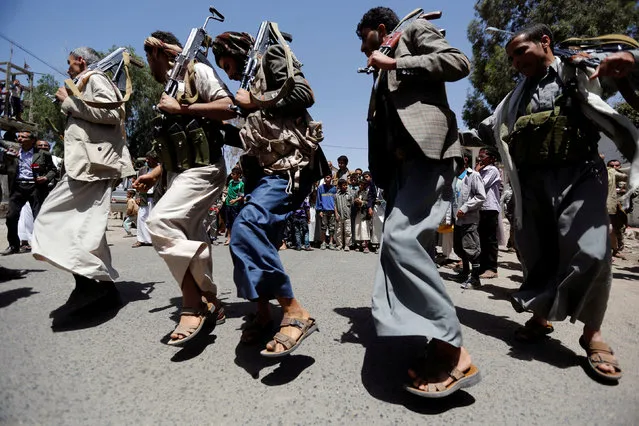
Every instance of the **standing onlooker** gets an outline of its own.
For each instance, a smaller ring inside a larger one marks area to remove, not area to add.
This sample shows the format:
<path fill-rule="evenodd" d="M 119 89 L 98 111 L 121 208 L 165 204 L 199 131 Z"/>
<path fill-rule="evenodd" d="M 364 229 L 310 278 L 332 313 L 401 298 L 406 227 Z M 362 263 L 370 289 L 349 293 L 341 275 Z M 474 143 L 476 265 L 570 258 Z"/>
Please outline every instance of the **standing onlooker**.
<path fill-rule="evenodd" d="M 350 174 L 350 172 L 347 166 L 349 161 L 347 156 L 343 155 L 337 158 L 338 165 L 338 169 L 335 174 L 334 180 L 334 184 L 337 185 L 340 179 L 347 179 Z"/>
<path fill-rule="evenodd" d="M 627 181 L 628 176 L 620 171 L 621 165 L 620 160 L 610 160 L 607 164 L 608 186 L 607 204 L 606 204 L 611 226 L 610 236 L 612 251 L 612 256 L 622 259 L 626 259 L 620 252 L 622 247 L 623 235 L 622 229 L 627 223 L 627 215 L 623 210 L 618 200 L 617 189 L 617 182 L 623 181 Z"/>
<path fill-rule="evenodd" d="M 229 245 L 231 238 L 232 226 L 243 204 L 244 196 L 244 182 L 241 180 L 242 176 L 241 168 L 235 166 L 230 173 L 231 179 L 228 183 L 227 188 L 227 193 L 225 201 L 225 220 L 227 232 L 227 238 L 224 245 Z"/>
<path fill-rule="evenodd" d="M 11 116 L 18 121 L 22 121 L 22 115 L 21 117 L 22 109 L 22 95 L 24 88 L 21 84 L 19 80 L 15 79 L 13 83 L 10 88 L 11 98 Z"/>
<path fill-rule="evenodd" d="M 17 151 L 11 150 L 7 151 L 5 158 L 11 159 L 17 167 L 10 167 L 11 172 L 9 178 L 10 188 L 9 211 L 6 218 L 7 228 L 7 238 L 10 246 L 1 254 L 6 255 L 20 252 L 20 239 L 18 233 L 18 226 L 21 210 L 28 201 L 32 210 L 34 221 L 37 217 L 41 206 L 50 191 L 48 184 L 56 178 L 57 172 L 50 153 L 46 149 L 46 145 L 40 150 L 36 147 L 36 136 L 28 131 L 18 133 L 18 140 L 20 147 Z"/>
<path fill-rule="evenodd" d="M 498 253 L 498 233 L 500 210 L 501 210 L 500 201 L 501 175 L 499 170 L 494 164 L 496 160 L 496 155 L 494 150 L 487 148 L 483 148 L 479 151 L 478 158 L 478 162 L 476 169 L 479 173 L 483 181 L 486 195 L 486 199 L 481 208 L 479 224 L 478 228 L 481 247 L 480 264 L 481 278 L 490 279 L 498 277 L 497 267 Z"/>
<path fill-rule="evenodd" d="M 317 191 L 316 210 L 317 210 L 321 220 L 321 231 L 320 235 L 321 247 L 322 250 L 326 249 L 326 244 L 327 232 L 328 230 L 329 243 L 328 248 L 332 250 L 335 248 L 334 242 L 335 222 L 335 201 L 336 187 L 332 185 L 332 175 L 329 174 L 324 177 L 324 183 L 319 186 Z"/>
<path fill-rule="evenodd" d="M 355 240 L 360 243 L 363 253 L 369 253 L 370 251 L 369 247 L 370 237 L 370 224 L 371 216 L 369 212 L 373 212 L 369 208 L 367 203 L 369 191 L 368 183 L 363 177 L 360 181 L 360 188 L 356 198 L 353 201 L 357 209 L 357 214 L 355 220 Z"/>
<path fill-rule="evenodd" d="M 370 229 L 370 246 L 371 251 L 376 251 L 379 245 L 380 241 L 380 236 L 381 232 L 377 232 L 377 231 L 374 227 L 374 213 L 377 203 L 377 195 L 378 189 L 374 182 L 370 171 L 366 171 L 361 175 L 367 183 L 368 193 L 366 203 L 368 213 Z"/>
<path fill-rule="evenodd" d="M 335 207 L 336 229 L 335 238 L 338 250 L 349 251 L 352 244 L 351 223 L 351 214 L 353 202 L 353 196 L 348 190 L 347 181 L 342 177 L 338 182 L 338 190 L 335 196 Z"/>
<path fill-rule="evenodd" d="M 126 233 L 126 237 L 133 237 L 131 230 L 132 225 L 137 222 L 137 217 L 139 209 L 138 203 L 136 201 L 135 197 L 136 191 L 133 189 L 129 189 L 127 192 L 127 207 L 123 223 L 123 227 Z"/>
<path fill-rule="evenodd" d="M 310 210 L 309 197 L 306 197 L 299 208 L 293 213 L 293 225 L 295 249 L 299 251 L 303 249 L 307 251 L 314 251 L 310 246 L 309 236 Z"/>
<path fill-rule="evenodd" d="M 481 250 L 480 239 L 478 231 L 478 226 L 480 219 L 480 209 L 486 199 L 486 195 L 482 179 L 479 173 L 470 168 L 471 157 L 468 153 L 464 153 L 464 169 L 454 182 L 455 202 L 454 245 L 455 253 L 461 258 L 462 268 L 458 278 L 463 282 L 462 288 L 467 289 L 480 286 L 480 265 L 479 261 Z M 472 266 L 472 271 L 469 266 Z"/>
<path fill-rule="evenodd" d="M 157 190 L 162 182 L 159 178 L 155 185 L 143 191 L 139 191 L 140 200 L 137 221 L 137 241 L 132 245 L 132 249 L 144 246 L 152 246 L 151 236 L 146 222 L 152 210 L 155 203 L 161 194 L 161 190 Z M 138 178 L 147 174 L 161 175 L 161 166 L 158 161 L 159 159 L 155 151 L 149 151 L 146 156 L 146 165 L 138 171 Z"/>

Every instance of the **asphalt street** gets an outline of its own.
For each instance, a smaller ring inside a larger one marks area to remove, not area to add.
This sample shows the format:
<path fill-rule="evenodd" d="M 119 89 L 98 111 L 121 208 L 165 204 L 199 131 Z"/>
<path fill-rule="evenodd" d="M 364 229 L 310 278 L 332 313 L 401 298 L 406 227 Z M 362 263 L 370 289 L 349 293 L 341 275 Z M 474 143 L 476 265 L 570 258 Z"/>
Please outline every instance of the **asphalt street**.
<path fill-rule="evenodd" d="M 292 278 L 297 297 L 317 320 L 321 332 L 311 335 L 293 355 L 277 360 L 260 357 L 261 346 L 249 346 L 238 343 L 244 316 L 252 311 L 251 304 L 236 298 L 228 246 L 214 246 L 214 275 L 227 309 L 227 323 L 210 329 L 185 349 L 164 344 L 176 323 L 180 302 L 178 286 L 152 247 L 130 248 L 136 238 L 123 238 L 124 232 L 114 220 L 107 234 L 115 266 L 121 274 L 116 284 L 125 302 L 121 309 L 61 328 L 53 328 L 49 313 L 64 303 L 73 288 L 72 276 L 24 253 L 0 258 L 0 266 L 29 269 L 25 278 L 0 283 L 0 332 L 4 337 L 0 349 L 0 423 L 49 425 L 158 424 L 420 424 L 580 424 L 634 425 L 639 423 L 639 334 L 636 329 L 639 291 L 637 255 L 615 263 L 613 286 L 603 333 L 619 358 L 625 375 L 618 386 L 598 384 L 584 370 L 585 355 L 578 342 L 582 326 L 568 322 L 557 323 L 550 339 L 537 345 L 521 344 L 513 339 L 513 331 L 530 317 L 514 312 L 507 295 L 521 283 L 521 270 L 514 254 L 500 252 L 500 278 L 484 282 L 483 289 L 462 291 L 452 279 L 452 269 L 440 268 L 463 325 L 464 341 L 483 377 L 481 384 L 443 400 L 426 400 L 409 394 L 401 388 L 407 380 L 406 370 L 425 347 L 421 339 L 377 339 L 370 314 L 370 295 L 378 258 L 376 254 L 318 251 L 311 252 L 281 251 L 282 259 Z M 6 243 L 4 223 L 0 227 L 0 243 Z M 629 242 L 630 250 L 639 251 Z"/>

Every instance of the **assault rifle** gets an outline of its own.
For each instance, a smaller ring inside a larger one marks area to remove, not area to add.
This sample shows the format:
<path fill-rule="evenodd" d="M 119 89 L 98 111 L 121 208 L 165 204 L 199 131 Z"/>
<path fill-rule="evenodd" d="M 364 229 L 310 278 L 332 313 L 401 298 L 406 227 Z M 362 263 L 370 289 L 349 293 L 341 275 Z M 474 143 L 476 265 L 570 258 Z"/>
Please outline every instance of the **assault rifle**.
<path fill-rule="evenodd" d="M 390 56 L 396 47 L 403 32 L 411 23 L 418 19 L 434 20 L 439 19 L 442 15 L 442 11 L 436 11 L 424 13 L 423 9 L 418 8 L 413 11 L 404 17 L 392 31 L 386 36 L 385 36 L 379 49 L 380 52 L 386 56 Z M 369 74 L 373 73 L 375 70 L 373 66 L 358 68 L 357 72 Z M 440 30 L 440 32 L 444 32 L 444 30 Z"/>
<path fill-rule="evenodd" d="M 126 84 L 127 76 L 124 70 L 125 63 L 124 55 L 125 51 L 128 55 L 128 50 L 121 46 L 102 59 L 87 66 L 87 71 L 99 71 L 111 74 L 111 80 L 118 88 L 122 92 L 126 92 Z M 145 65 L 136 59 L 129 57 L 129 61 L 136 66 L 141 68 Z M 54 95 L 50 94 L 45 95 L 50 98 L 54 103 L 58 102 Z M 78 84 L 80 77 L 78 76 L 72 80 L 75 85 Z"/>
<path fill-rule="evenodd" d="M 224 22 L 225 18 L 221 13 L 214 8 L 210 6 L 209 11 L 211 15 L 207 17 L 202 27 L 192 29 L 185 45 L 181 53 L 177 55 L 174 61 L 174 65 L 170 72 L 164 91 L 170 96 L 176 99 L 179 82 L 184 81 L 185 76 L 188 64 L 195 60 L 212 67 L 206 56 L 208 49 L 212 43 L 212 39 L 206 32 L 205 28 L 210 20 L 215 20 L 220 22 Z"/>
<path fill-rule="evenodd" d="M 254 79 L 262 59 L 269 47 L 279 43 L 272 31 L 272 23 L 268 21 L 263 21 L 260 26 L 258 32 L 255 42 L 252 48 L 248 53 L 242 76 L 240 83 L 240 89 L 249 90 Z M 292 37 L 289 33 L 279 32 L 288 43 L 292 42 Z M 245 115 L 238 106 L 232 105 L 230 108 L 238 114 Z"/>
<path fill-rule="evenodd" d="M 581 69 L 591 68 L 596 69 L 607 54 L 618 52 L 631 50 L 639 48 L 639 43 L 633 39 L 624 35 L 611 34 L 603 36 L 591 38 L 571 38 L 556 44 L 553 50 L 554 55 L 558 57 L 564 62 Z M 624 98 L 635 110 L 639 111 L 639 96 L 636 88 L 639 84 L 636 75 L 633 82 L 633 75 L 623 78 L 615 79 L 616 87 Z"/>

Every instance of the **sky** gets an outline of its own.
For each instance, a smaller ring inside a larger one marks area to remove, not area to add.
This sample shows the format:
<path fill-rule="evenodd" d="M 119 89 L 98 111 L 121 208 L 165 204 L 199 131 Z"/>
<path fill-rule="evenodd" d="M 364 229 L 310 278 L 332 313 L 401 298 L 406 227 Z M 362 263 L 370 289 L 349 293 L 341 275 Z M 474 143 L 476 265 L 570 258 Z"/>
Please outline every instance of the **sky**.
<path fill-rule="evenodd" d="M 367 131 L 366 114 L 373 80 L 371 76 L 356 73 L 357 68 L 365 65 L 366 58 L 360 51 L 360 41 L 354 31 L 364 12 L 375 6 L 390 6 L 401 18 L 419 6 L 426 11 L 442 10 L 442 18 L 433 22 L 446 31 L 448 41 L 470 57 L 472 52 L 467 36 L 467 28 L 474 15 L 474 0 L 458 0 L 447 2 L 423 1 L 419 3 L 404 0 L 384 1 L 351 0 L 345 1 L 327 0 L 319 2 L 285 0 L 269 1 L 245 0 L 191 0 L 178 2 L 163 0 L 111 0 L 107 2 L 87 1 L 81 3 L 45 0 L 0 0 L 0 13 L 3 23 L 0 32 L 64 73 L 68 54 L 74 47 L 89 46 L 103 52 L 114 46 L 131 46 L 143 57 L 143 40 L 155 30 L 171 31 L 184 43 L 192 27 L 201 26 L 208 15 L 208 6 L 213 6 L 225 16 L 225 22 L 210 21 L 206 29 L 211 37 L 228 30 L 256 33 L 262 20 L 278 22 L 280 29 L 293 35 L 291 48 L 304 65 L 302 69 L 315 93 L 316 103 L 309 111 L 313 118 L 323 122 L 325 139 L 321 144 L 328 159 L 335 163 L 339 155 L 348 155 L 350 168 L 367 167 Z M 460 128 L 464 128 L 461 114 L 466 95 L 471 88 L 469 79 L 447 84 L 450 107 L 457 115 Z M 20 66 L 27 62 L 33 72 L 51 73 L 60 83 L 64 77 L 14 46 L 12 62 Z M 8 60 L 11 47 L 7 41 L 0 39 L 0 62 Z M 234 94 L 239 83 L 228 81 L 223 71 L 216 69 Z"/>

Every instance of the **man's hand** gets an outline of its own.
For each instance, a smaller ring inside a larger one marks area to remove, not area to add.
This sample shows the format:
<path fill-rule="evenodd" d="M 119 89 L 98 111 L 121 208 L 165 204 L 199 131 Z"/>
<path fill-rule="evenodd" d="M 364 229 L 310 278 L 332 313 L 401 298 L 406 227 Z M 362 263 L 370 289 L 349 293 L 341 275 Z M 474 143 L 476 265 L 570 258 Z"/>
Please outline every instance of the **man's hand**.
<path fill-rule="evenodd" d="M 590 80 L 600 77 L 606 77 L 621 78 L 627 76 L 633 69 L 635 65 L 634 56 L 629 52 L 616 52 L 604 58 L 591 77 Z"/>
<path fill-rule="evenodd" d="M 368 208 L 368 216 L 372 218 L 373 214 L 373 210 L 372 208 Z"/>
<path fill-rule="evenodd" d="M 340 217 L 338 213 L 336 211 L 335 215 L 335 219 L 338 223 L 340 221 Z"/>
<path fill-rule="evenodd" d="M 146 192 L 157 182 L 158 178 L 148 173 L 143 175 L 142 175 L 135 180 L 132 185 L 133 188 L 142 192 Z"/>
<path fill-rule="evenodd" d="M 457 211 L 456 216 L 457 218 L 461 218 L 465 216 L 465 214 L 462 210 L 458 210 L 458 213 Z"/>
<path fill-rule="evenodd" d="M 323 218 L 323 213 L 321 210 L 319 213 L 320 218 Z"/>
<path fill-rule="evenodd" d="M 157 106 L 159 109 L 169 114 L 178 114 L 182 112 L 182 107 L 178 101 L 174 98 L 170 96 L 165 93 L 163 93 L 161 97 L 160 101 Z"/>
<path fill-rule="evenodd" d="M 63 103 L 69 96 L 67 90 L 63 85 L 62 87 L 58 88 L 58 89 L 55 95 L 56 99 L 61 103 Z"/>
<path fill-rule="evenodd" d="M 245 110 L 253 110 L 258 109 L 256 105 L 252 103 L 250 94 L 247 90 L 243 89 L 239 89 L 235 96 L 235 104 L 241 108 Z"/>
<path fill-rule="evenodd" d="M 49 180 L 44 176 L 40 176 L 36 177 L 35 181 L 40 184 L 41 183 L 45 183 Z"/>
<path fill-rule="evenodd" d="M 386 70 L 392 70 L 396 69 L 396 60 L 385 55 L 378 51 L 374 51 L 368 59 L 367 64 L 368 66 L 372 66 L 379 69 Z"/>

